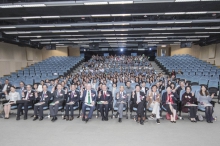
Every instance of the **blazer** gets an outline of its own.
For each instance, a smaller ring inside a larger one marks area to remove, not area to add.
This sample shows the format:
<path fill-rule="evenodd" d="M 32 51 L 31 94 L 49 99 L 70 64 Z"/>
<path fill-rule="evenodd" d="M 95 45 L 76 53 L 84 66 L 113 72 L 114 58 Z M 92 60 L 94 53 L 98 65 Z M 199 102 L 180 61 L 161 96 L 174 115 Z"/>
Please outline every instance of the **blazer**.
<path fill-rule="evenodd" d="M 8 92 L 10 93 L 7 95 L 6 94 L 6 99 L 10 101 L 14 101 L 17 102 L 15 101 L 20 100 L 20 96 L 21 97 L 19 93 L 18 92 L 14 92 L 14 96 L 12 92 Z"/>
<path fill-rule="evenodd" d="M 6 89 L 6 90 L 9 95 L 10 89 L 11 85 L 12 86 L 9 82 L 8 85 Z M 2 84 L 2 85 L 1 89 L 2 87 L 1 91 L 2 91 L 5 85 L 6 84 Z"/>
<path fill-rule="evenodd" d="M 91 90 L 92 101 L 96 102 L 96 100 L 97 96 L 95 91 L 93 90 Z M 87 90 L 85 90 L 84 89 L 83 94 L 81 98 L 82 101 L 85 102 Z"/>
<path fill-rule="evenodd" d="M 148 101 L 147 106 L 147 108 L 149 108 L 151 103 L 154 101 L 153 96 L 153 92 L 150 92 L 152 93 L 148 95 L 146 101 Z M 160 98 L 156 98 L 156 100 L 155 101 L 160 103 Z M 160 96 L 159 92 L 156 92 L 156 95 L 159 96 Z M 150 98 L 151 97 L 153 98 Z"/>
<path fill-rule="evenodd" d="M 144 91 L 145 93 L 146 95 L 149 89 L 148 87 L 145 87 L 145 91 Z M 141 91 L 143 91 L 142 88 L 141 86 Z"/>
<path fill-rule="evenodd" d="M 189 92 L 189 94 L 185 92 L 182 96 L 182 112 L 188 113 L 190 111 L 188 109 L 190 108 L 186 107 L 185 108 L 185 104 L 188 102 L 192 104 L 197 104 L 197 100 L 194 95 L 193 97 L 191 92 L 190 94 Z M 189 97 L 191 98 L 188 98 Z"/>
<path fill-rule="evenodd" d="M 61 90 L 61 92 L 58 96 L 57 92 L 59 91 L 55 90 L 52 94 L 53 99 L 52 103 L 53 102 L 59 101 L 59 103 L 63 103 L 66 96 L 65 91 Z"/>
<path fill-rule="evenodd" d="M 105 98 L 103 92 L 105 91 L 100 91 L 101 93 L 100 99 L 98 96 L 97 101 L 108 101 L 108 103 L 111 103 L 113 99 L 112 94 L 112 92 L 110 91 L 106 91 L 106 96 Z M 98 92 L 98 94 L 99 94 L 99 93 Z"/>
<path fill-rule="evenodd" d="M 168 98 L 167 93 L 168 92 L 164 92 L 162 96 L 162 104 L 165 105 L 167 100 L 167 96 Z M 174 103 L 177 103 L 179 97 L 176 93 L 172 92 L 171 93 L 172 96 L 173 94 L 172 99 Z"/>
<path fill-rule="evenodd" d="M 67 94 L 67 103 L 72 102 L 73 102 L 78 105 L 79 99 L 80 101 L 80 96 L 79 92 L 75 90 L 75 92 L 73 96 L 72 97 L 72 93 L 71 95 L 72 91 L 69 91 Z"/>
<path fill-rule="evenodd" d="M 50 100 L 52 96 L 51 92 L 47 91 L 45 96 L 44 94 L 43 96 L 43 92 L 44 91 L 38 93 L 37 101 L 38 100 L 40 102 L 45 102 L 46 105 L 48 105 Z"/>
<path fill-rule="evenodd" d="M 115 99 L 116 102 L 114 106 L 117 107 L 119 107 L 120 103 L 117 103 L 122 101 L 126 103 L 128 101 L 128 97 L 126 93 L 127 92 L 123 92 L 123 96 L 120 95 L 120 92 L 121 91 L 117 92 Z M 119 94 L 119 98 L 117 98 L 117 94 Z M 125 106 L 127 105 L 125 104 L 124 104 Z"/>
<path fill-rule="evenodd" d="M 133 104 L 136 104 L 137 100 L 137 96 L 136 91 L 134 91 L 135 95 L 134 93 L 134 97 L 131 97 L 131 100 Z M 144 92 L 141 92 L 140 90 L 140 96 L 142 96 L 143 97 L 141 102 L 144 102 L 145 105 L 146 101 L 146 98 Z M 133 93 L 132 92 L 132 94 L 133 94 Z M 132 95 L 131 94 L 131 96 L 132 96 Z"/>
<path fill-rule="evenodd" d="M 32 101 L 35 100 L 35 92 L 33 91 L 31 91 L 29 95 L 28 100 Z M 24 96 L 22 96 L 22 99 L 26 98 L 27 92 L 29 91 L 25 91 L 24 94 Z"/>

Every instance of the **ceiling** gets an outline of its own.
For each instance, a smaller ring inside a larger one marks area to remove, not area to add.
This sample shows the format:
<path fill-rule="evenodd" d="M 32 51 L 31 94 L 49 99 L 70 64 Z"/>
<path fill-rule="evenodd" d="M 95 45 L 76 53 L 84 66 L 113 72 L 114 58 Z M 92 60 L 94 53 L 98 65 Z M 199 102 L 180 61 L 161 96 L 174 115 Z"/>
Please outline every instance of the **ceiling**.
<path fill-rule="evenodd" d="M 0 0 L 0 40 L 6 42 L 41 49 L 46 45 L 55 44 L 58 46 L 64 46 L 77 45 L 85 48 L 94 43 L 99 45 L 99 49 L 104 48 L 118 48 L 123 47 L 132 49 L 138 47 L 138 44 L 144 44 L 144 46 L 178 45 L 182 42 L 191 42 L 202 46 L 220 42 L 220 0 L 133 0 L 135 1 L 127 0 L 102 0 L 90 1 L 92 0 L 82 1 L 78 0 L 74 1 L 62 1 L 52 0 L 44 1 L 22 0 L 18 1 L 14 0 Z"/>

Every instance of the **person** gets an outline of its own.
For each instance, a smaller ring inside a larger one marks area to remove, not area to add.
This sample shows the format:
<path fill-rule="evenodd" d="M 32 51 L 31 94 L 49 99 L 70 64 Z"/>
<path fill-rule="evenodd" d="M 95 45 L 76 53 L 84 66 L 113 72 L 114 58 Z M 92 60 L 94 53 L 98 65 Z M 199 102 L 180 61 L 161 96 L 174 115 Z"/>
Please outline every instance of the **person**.
<path fill-rule="evenodd" d="M 4 84 L 3 84 L 1 88 L 2 88 L 1 91 L 3 93 L 0 93 L 0 98 L 2 98 L 5 94 L 6 91 L 8 95 L 9 91 L 10 93 L 10 87 L 13 85 L 10 84 L 8 79 L 6 79 Z"/>
<path fill-rule="evenodd" d="M 9 119 L 9 115 L 11 108 L 11 106 L 16 106 L 16 101 L 19 100 L 20 100 L 20 96 L 18 92 L 15 91 L 15 87 L 13 86 L 11 86 L 10 89 L 9 95 L 5 90 L 6 100 L 7 98 L 8 102 L 4 104 L 5 119 Z"/>
<path fill-rule="evenodd" d="M 53 100 L 49 107 L 50 109 L 50 114 L 52 118 L 51 121 L 54 122 L 57 120 L 57 116 L 58 110 L 60 106 L 63 106 L 63 103 L 66 95 L 65 91 L 62 90 L 62 88 L 61 84 L 57 84 L 57 90 L 54 91 L 54 87 L 52 90 L 52 94 Z"/>
<path fill-rule="evenodd" d="M 131 108 L 133 109 L 133 107 L 137 108 L 137 117 L 136 121 L 142 125 L 144 124 L 145 119 L 144 110 L 146 103 L 146 98 L 144 92 L 142 92 L 140 91 L 140 87 L 141 86 L 137 85 L 136 84 L 135 91 L 133 91 L 131 101 L 132 103 L 130 107 Z"/>
<path fill-rule="evenodd" d="M 99 94 L 97 100 L 100 104 L 97 105 L 99 106 L 102 118 L 102 121 L 108 121 L 108 116 L 109 108 L 111 107 L 112 103 L 112 93 L 111 91 L 107 91 L 107 86 L 103 84 L 102 87 L 102 91 L 99 91 Z"/>
<path fill-rule="evenodd" d="M 87 123 L 92 117 L 93 112 L 95 108 L 96 98 L 96 92 L 92 90 L 91 89 L 91 84 L 87 84 L 86 89 L 87 90 L 81 91 L 81 98 L 83 102 L 82 110 L 83 114 L 82 122 L 83 121 L 85 121 Z M 88 117 L 86 117 L 86 108 L 90 108 L 89 112 Z"/>
<path fill-rule="evenodd" d="M 22 96 L 22 92 L 25 92 L 26 90 L 26 88 L 24 82 L 21 81 L 19 84 L 19 86 L 20 86 L 18 91 L 20 95 L 21 96 Z"/>
<path fill-rule="evenodd" d="M 176 87 L 176 92 L 180 97 L 180 94 L 181 90 L 185 90 L 185 82 L 184 81 L 180 81 L 180 86 Z"/>
<path fill-rule="evenodd" d="M 51 92 L 47 90 L 47 85 L 43 85 L 43 91 L 39 92 L 40 93 L 35 92 L 35 96 L 38 101 L 34 106 L 34 117 L 33 121 L 36 121 L 38 118 L 38 113 L 39 115 L 39 121 L 42 121 L 43 119 L 43 109 L 44 107 L 48 107 L 49 106 L 49 102 L 52 96 Z"/>
<path fill-rule="evenodd" d="M 147 93 L 149 89 L 150 88 L 146 87 L 146 83 L 144 82 L 142 82 L 141 87 L 141 91 L 145 93 L 146 95 Z"/>
<path fill-rule="evenodd" d="M 170 87 L 171 86 L 167 86 L 167 90 L 166 88 L 167 91 L 163 93 L 162 98 L 162 102 L 163 108 L 164 106 L 170 116 L 170 119 L 171 123 L 176 123 L 176 119 L 177 103 L 176 105 L 178 96 L 176 93 L 173 93 Z"/>
<path fill-rule="evenodd" d="M 78 106 L 80 104 L 78 103 L 80 99 L 80 95 L 78 91 L 76 89 L 76 85 L 72 84 L 71 86 L 71 90 L 67 93 L 67 99 L 65 113 L 65 117 L 66 121 L 70 120 L 71 122 L 74 118 L 74 106 Z M 69 111 L 71 112 L 70 117 L 69 116 Z"/>
<path fill-rule="evenodd" d="M 118 109 L 117 112 L 115 116 L 117 118 L 119 114 L 119 118 L 118 122 L 122 122 L 123 112 L 123 108 L 126 108 L 127 104 L 125 104 L 129 101 L 128 100 L 129 95 L 128 97 L 126 93 L 124 90 L 124 86 L 120 86 L 120 91 L 117 93 L 115 98 L 116 102 L 114 106 L 115 107 L 119 108 Z"/>
<path fill-rule="evenodd" d="M 148 108 L 152 108 L 152 115 L 149 117 L 152 119 L 156 118 L 156 123 L 159 124 L 160 124 L 160 119 L 159 121 L 160 117 L 160 95 L 158 91 L 157 90 L 157 86 L 155 85 L 154 84 L 151 88 L 151 92 L 150 90 L 146 100 L 148 102 L 147 107 Z"/>
<path fill-rule="evenodd" d="M 23 106 L 24 108 L 25 113 L 24 116 L 24 120 L 28 119 L 27 118 L 28 110 L 28 106 L 33 106 L 33 102 L 35 99 L 35 95 L 33 90 L 32 92 L 32 88 L 31 85 L 27 85 L 26 88 L 28 89 L 24 92 L 22 92 L 22 98 L 21 100 L 17 100 L 17 102 L 16 102 L 18 106 L 17 111 L 17 116 L 16 120 L 20 120 L 20 115 L 22 108 Z"/>
<path fill-rule="evenodd" d="M 171 75 L 172 76 L 176 76 L 176 74 L 175 70 L 172 70 Z"/>
<path fill-rule="evenodd" d="M 186 86 L 185 91 L 186 91 L 182 96 L 182 112 L 188 113 L 189 111 L 190 113 L 190 118 L 191 122 L 196 122 L 197 106 L 190 106 L 190 104 L 197 104 L 197 100 L 194 95 L 194 93 L 191 93 L 191 88 L 190 86 Z"/>
<path fill-rule="evenodd" d="M 132 93 L 134 89 L 135 88 L 131 87 L 131 82 L 129 81 L 127 81 L 126 86 L 124 89 L 128 98 L 128 103 L 130 103 L 130 98 Z M 130 104 L 127 105 L 130 107 Z"/>
<path fill-rule="evenodd" d="M 210 96 L 205 85 L 203 85 L 202 84 L 201 89 L 197 96 L 197 99 L 199 103 L 198 106 L 198 108 L 205 108 L 205 114 L 207 122 L 208 123 L 213 123 L 213 119 L 212 115 L 214 111 L 213 110 L 213 105 L 209 102 L 211 102 L 214 96 L 214 93 Z"/>

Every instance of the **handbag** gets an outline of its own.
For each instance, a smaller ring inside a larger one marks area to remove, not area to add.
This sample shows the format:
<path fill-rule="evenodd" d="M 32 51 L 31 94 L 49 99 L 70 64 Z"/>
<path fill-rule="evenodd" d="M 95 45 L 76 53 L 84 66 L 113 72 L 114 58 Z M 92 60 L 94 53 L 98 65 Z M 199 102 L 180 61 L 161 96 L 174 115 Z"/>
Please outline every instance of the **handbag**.
<path fill-rule="evenodd" d="M 168 112 L 166 115 L 166 119 L 168 120 L 172 119 L 170 117 L 170 114 Z M 178 119 L 178 115 L 176 115 L 175 119 L 177 120 Z"/>

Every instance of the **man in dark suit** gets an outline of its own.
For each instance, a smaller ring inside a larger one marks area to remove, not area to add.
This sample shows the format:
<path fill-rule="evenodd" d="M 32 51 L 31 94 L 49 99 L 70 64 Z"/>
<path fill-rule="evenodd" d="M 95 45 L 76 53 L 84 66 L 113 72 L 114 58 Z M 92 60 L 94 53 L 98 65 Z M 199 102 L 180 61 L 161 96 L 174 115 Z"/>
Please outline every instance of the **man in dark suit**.
<path fill-rule="evenodd" d="M 78 106 L 80 104 L 78 103 L 80 99 L 80 95 L 78 91 L 76 91 L 76 85 L 72 84 L 74 85 L 71 85 L 71 91 L 68 92 L 67 95 L 66 107 L 65 114 L 65 118 L 68 122 L 68 120 L 72 121 L 74 118 L 74 106 Z M 69 111 L 71 112 L 71 116 L 69 118 Z"/>
<path fill-rule="evenodd" d="M 97 105 L 99 106 L 102 118 L 102 121 L 108 121 L 108 115 L 109 109 L 112 104 L 112 93 L 111 91 L 107 91 L 107 87 L 106 85 L 102 85 L 102 91 L 99 91 L 99 96 L 98 94 L 97 102 L 98 100 L 100 104 Z"/>
<path fill-rule="evenodd" d="M 58 84 L 57 86 L 57 90 L 52 89 L 52 94 L 53 100 L 49 107 L 50 109 L 50 114 L 52 118 L 51 121 L 54 122 L 57 120 L 57 115 L 59 107 L 62 106 L 66 95 L 65 91 L 62 90 L 62 88 L 61 84 Z"/>
<path fill-rule="evenodd" d="M 0 98 L 4 97 L 6 92 L 7 92 L 8 95 L 10 91 L 10 87 L 13 85 L 10 84 L 8 79 L 6 79 L 4 84 L 2 86 L 1 84 L 0 91 L 1 91 L 0 94 Z M 1 92 L 2 92 L 2 93 L 1 94 Z"/>
<path fill-rule="evenodd" d="M 140 91 L 140 87 L 141 86 L 137 85 L 136 84 L 135 91 L 133 91 L 131 101 L 133 102 L 130 104 L 133 104 L 129 107 L 133 108 L 133 107 L 137 108 L 137 117 L 136 121 L 139 122 L 140 122 L 141 125 L 143 125 L 145 120 L 144 109 L 146 106 L 146 98 L 144 92 L 142 92 Z"/>
<path fill-rule="evenodd" d="M 33 90 L 32 92 L 32 88 L 31 85 L 27 85 L 26 89 L 27 88 L 28 89 L 24 92 L 22 92 L 22 100 L 20 100 L 16 101 L 17 105 L 18 105 L 17 112 L 17 119 L 15 120 L 20 120 L 20 113 L 22 109 L 23 106 L 24 108 L 25 113 L 24 116 L 24 120 L 28 119 L 27 118 L 28 108 L 28 106 L 33 106 L 33 102 L 35 99 L 35 95 Z"/>
<path fill-rule="evenodd" d="M 145 96 L 146 95 L 149 89 L 150 88 L 146 87 L 146 83 L 143 81 L 141 84 L 141 91 L 144 92 Z"/>
<path fill-rule="evenodd" d="M 92 90 L 91 89 L 91 84 L 87 84 L 86 87 L 86 91 L 85 89 L 82 93 L 81 91 L 81 99 L 83 102 L 82 110 L 83 114 L 83 116 L 82 120 L 86 122 L 87 123 L 92 117 L 93 112 L 95 108 L 96 98 L 96 92 Z M 90 110 L 87 118 L 85 118 L 86 112 L 86 108 L 90 108 Z"/>
<path fill-rule="evenodd" d="M 52 95 L 51 92 L 47 91 L 47 85 L 43 85 L 43 91 L 38 93 L 36 92 L 35 91 L 35 96 L 38 101 L 39 102 L 35 104 L 34 107 L 34 117 L 33 121 L 37 120 L 38 118 L 37 112 L 39 111 L 39 121 L 43 120 L 43 107 L 48 107 L 49 105 L 50 97 L 51 99 Z"/>

